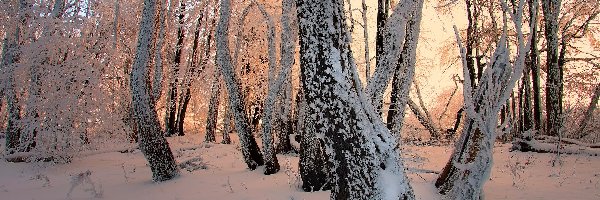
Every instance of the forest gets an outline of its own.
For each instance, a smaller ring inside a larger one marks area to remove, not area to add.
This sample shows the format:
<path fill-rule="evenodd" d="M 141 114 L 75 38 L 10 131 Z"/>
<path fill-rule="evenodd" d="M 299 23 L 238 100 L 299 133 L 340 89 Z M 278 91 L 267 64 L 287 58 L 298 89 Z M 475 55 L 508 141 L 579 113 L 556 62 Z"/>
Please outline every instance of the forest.
<path fill-rule="evenodd" d="M 8 199 L 330 199 L 340 200 L 485 199 L 600 199 L 600 112 L 597 108 L 600 92 L 600 2 L 595 0 L 198 0 L 4 0 L 0 4 L 0 197 Z"/>

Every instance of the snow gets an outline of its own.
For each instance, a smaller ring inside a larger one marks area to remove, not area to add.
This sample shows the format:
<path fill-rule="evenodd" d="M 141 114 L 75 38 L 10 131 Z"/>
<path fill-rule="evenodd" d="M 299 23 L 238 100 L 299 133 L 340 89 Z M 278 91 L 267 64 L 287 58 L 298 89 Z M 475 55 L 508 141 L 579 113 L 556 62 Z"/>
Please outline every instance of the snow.
<path fill-rule="evenodd" d="M 35 163 L 10 163 L 0 158 L 0 194 L 3 199 L 65 199 L 77 176 L 90 171 L 90 179 L 94 184 L 97 194 L 101 194 L 102 199 L 270 199 L 329 199 L 329 192 L 302 192 L 297 167 L 298 157 L 284 155 L 277 155 L 283 170 L 271 176 L 262 175 L 262 170 L 249 171 L 238 148 L 237 137 L 233 136 L 234 145 L 202 144 L 203 135 L 189 135 L 181 137 L 168 138 L 178 162 L 199 158 L 206 168 L 190 172 L 182 169 L 180 178 L 158 184 L 151 181 L 151 173 L 142 154 L 136 150 L 130 153 L 120 153 L 116 151 L 102 151 L 98 153 L 84 153 L 67 164 Z M 561 156 L 562 165 L 552 166 L 556 158 L 556 154 L 509 152 L 511 144 L 496 144 L 494 151 L 495 163 L 484 189 L 485 196 L 490 199 L 600 199 L 600 157 L 592 157 L 585 155 L 565 155 Z M 407 146 L 403 150 L 409 178 L 417 199 L 425 199 L 430 200 L 441 199 L 433 184 L 438 175 L 430 172 L 441 170 L 453 149 L 449 146 Z M 92 199 L 94 195 L 90 184 L 84 181 L 73 189 L 70 195 L 71 199 Z"/>

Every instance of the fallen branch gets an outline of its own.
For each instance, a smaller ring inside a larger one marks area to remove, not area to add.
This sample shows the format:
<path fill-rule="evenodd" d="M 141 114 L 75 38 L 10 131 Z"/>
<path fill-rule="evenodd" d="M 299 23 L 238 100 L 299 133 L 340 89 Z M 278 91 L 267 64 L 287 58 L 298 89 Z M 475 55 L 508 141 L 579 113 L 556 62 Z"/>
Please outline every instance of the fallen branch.
<path fill-rule="evenodd" d="M 543 142 L 539 140 L 530 140 L 530 141 L 518 139 L 513 144 L 511 151 L 516 150 L 523 152 L 549 153 L 574 154 L 581 154 L 593 156 L 600 156 L 600 149 L 587 146 L 577 145 L 579 144 L 574 144 L 564 143 L 560 145 L 556 145 L 556 142 L 551 143 Z"/>

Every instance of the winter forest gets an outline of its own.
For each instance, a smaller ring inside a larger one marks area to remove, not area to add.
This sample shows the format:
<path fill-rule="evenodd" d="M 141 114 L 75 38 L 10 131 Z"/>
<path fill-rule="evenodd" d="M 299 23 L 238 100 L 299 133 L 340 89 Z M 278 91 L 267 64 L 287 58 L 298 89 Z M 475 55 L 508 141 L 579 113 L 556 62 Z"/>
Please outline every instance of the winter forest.
<path fill-rule="evenodd" d="M 600 1 L 594 0 L 193 0 L 1 0 L 0 9 L 0 199 L 363 199 L 367 200 L 464 199 L 600 199 L 600 109 L 596 109 L 600 95 Z"/>

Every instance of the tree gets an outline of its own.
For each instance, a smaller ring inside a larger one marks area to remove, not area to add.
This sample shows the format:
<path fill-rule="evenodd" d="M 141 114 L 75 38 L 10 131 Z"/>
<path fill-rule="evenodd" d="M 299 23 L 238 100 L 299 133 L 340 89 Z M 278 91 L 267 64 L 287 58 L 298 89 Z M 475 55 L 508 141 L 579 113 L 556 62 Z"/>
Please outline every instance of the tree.
<path fill-rule="evenodd" d="M 307 115 L 307 105 L 302 90 L 300 90 L 298 97 L 298 112 L 297 116 L 300 135 L 299 164 L 299 171 L 302 181 L 302 189 L 306 192 L 310 192 L 324 190 L 330 190 L 332 186 L 332 176 L 331 165 L 328 161 L 328 158 L 325 151 L 324 141 L 317 137 L 317 130 L 315 130 L 314 121 L 312 121 L 311 117 Z"/>
<path fill-rule="evenodd" d="M 178 15 L 177 40 L 175 48 L 174 60 L 174 64 L 171 68 L 171 80 L 169 84 L 169 90 L 167 98 L 166 121 L 165 119 L 166 131 L 166 136 L 173 136 L 175 133 L 182 134 L 177 131 L 176 121 L 177 105 L 177 91 L 179 80 L 179 74 L 180 66 L 184 59 L 182 55 L 183 43 L 185 38 L 184 27 L 184 21 L 185 13 L 184 13 L 186 5 L 184 0 L 180 0 L 180 4 L 178 10 Z"/>
<path fill-rule="evenodd" d="M 563 63 L 559 63 L 559 38 L 558 34 L 559 28 L 558 20 L 561 4 L 561 0 L 542 0 L 542 9 L 545 23 L 544 24 L 544 31 L 547 43 L 547 59 L 546 64 L 547 68 L 546 97 L 546 108 L 547 116 L 546 123 L 547 127 L 546 131 L 547 135 L 554 136 L 559 136 L 561 131 L 560 131 L 562 124 L 562 108 L 563 86 Z"/>
<path fill-rule="evenodd" d="M 222 0 L 220 8 L 220 16 L 216 31 L 217 63 L 217 65 L 225 82 L 229 96 L 229 104 L 234 120 L 236 130 L 240 139 L 241 150 L 245 161 L 249 169 L 253 170 L 257 167 L 264 164 L 264 161 L 254 137 L 250 131 L 245 109 L 244 107 L 245 103 L 240 92 L 240 84 L 233 69 L 231 56 L 229 50 L 228 30 L 230 14 L 230 0 Z"/>
<path fill-rule="evenodd" d="M 188 64 L 188 69 L 182 81 L 182 91 L 179 98 L 179 105 L 177 111 L 177 116 L 176 123 L 178 135 L 184 135 L 184 127 L 185 117 L 191 97 L 191 90 L 193 79 L 197 77 L 197 75 L 203 72 L 207 65 L 210 58 L 211 60 L 212 40 L 216 18 L 214 17 L 210 18 L 210 23 L 206 23 L 205 29 L 209 31 L 202 31 L 206 37 L 203 48 L 203 53 L 200 58 L 198 58 L 201 35 L 202 23 L 204 17 L 209 12 L 208 5 L 205 5 L 206 7 L 197 19 L 193 42 L 190 62 Z M 218 111 L 218 98 L 220 94 L 215 94 L 217 99 L 213 99 L 211 95 L 210 106 L 217 106 L 217 110 L 212 111 Z M 211 112 L 209 107 L 209 120 L 212 117 Z M 213 11 L 216 12 L 216 5 L 213 5 Z M 218 75 L 215 80 L 218 85 Z M 220 92 L 219 87 L 217 91 L 213 90 L 215 92 Z M 207 126 L 207 130 L 211 126 Z M 216 105 L 211 104 L 216 102 Z M 200 63 L 197 63 L 199 59 Z M 210 123 L 210 120 L 207 122 Z"/>
<path fill-rule="evenodd" d="M 332 164 L 332 169 L 334 186 L 331 193 L 331 199 L 414 199 L 414 195 L 404 171 L 403 165 L 395 149 L 395 141 L 375 111 L 374 107 L 368 100 L 363 92 L 349 45 L 349 33 L 347 32 L 343 1 L 339 0 L 322 1 L 318 0 L 305 0 L 297 2 L 300 34 L 300 61 L 302 85 L 307 106 L 307 114 L 313 124 L 317 137 L 323 138 L 329 159 Z"/>
<path fill-rule="evenodd" d="M 219 76 L 217 76 L 213 79 L 211 89 L 211 94 L 209 102 L 209 109 L 207 115 L 207 122 L 206 129 L 205 138 L 204 142 L 215 142 L 216 140 L 215 134 L 218 116 L 218 111 L 220 100 L 221 89 L 220 88 Z"/>
<path fill-rule="evenodd" d="M 130 86 L 132 94 L 133 110 L 135 114 L 135 119 L 139 135 L 139 148 L 147 159 L 151 168 L 153 180 L 156 182 L 166 181 L 178 176 L 178 170 L 171 150 L 161 130 L 154 104 L 150 94 L 148 70 L 150 67 L 149 60 L 152 56 L 150 54 L 154 41 L 156 40 L 153 27 L 154 26 L 156 7 L 156 0 L 145 0 L 142 15 L 135 56 L 131 74 L 131 84 Z"/>
<path fill-rule="evenodd" d="M 507 42 L 506 23 L 502 36 L 490 61 L 482 74 L 477 89 L 473 91 L 471 79 L 465 78 L 463 86 L 464 106 L 467 118 L 460 137 L 456 143 L 454 151 L 435 184 L 443 195 L 450 199 L 481 199 L 483 185 L 487 180 L 491 169 L 493 144 L 496 138 L 496 132 L 499 110 L 510 96 L 517 80 L 522 76 L 525 58 L 530 46 L 524 44 L 525 40 L 521 31 L 522 10 L 524 1 L 520 1 L 517 10 L 510 15 L 516 27 L 518 43 L 518 53 L 513 66 L 509 58 L 510 53 Z M 469 74 L 467 50 L 463 46 L 458 31 L 455 26 L 455 31 L 460 49 L 463 66 L 463 75 L 468 78 Z M 508 6 L 504 5 L 505 12 Z"/>
<path fill-rule="evenodd" d="M 387 118 L 392 120 L 388 122 L 388 126 L 393 134 L 399 135 L 401 133 L 406 105 L 409 100 L 409 91 L 414 77 L 416 61 L 416 53 L 420 30 L 421 17 L 422 13 L 423 1 L 415 1 L 415 7 L 411 11 L 410 18 L 407 25 L 405 40 L 400 57 L 397 63 L 394 71 L 394 75 L 392 83 L 392 103 L 390 106 L 390 113 L 392 115 Z"/>
<path fill-rule="evenodd" d="M 8 155 L 23 150 L 21 142 L 22 132 L 21 124 L 18 123 L 21 119 L 20 113 L 21 111 L 18 102 L 14 79 L 15 70 L 21 56 L 20 42 L 21 29 L 26 27 L 27 20 L 30 16 L 26 9 L 29 7 L 29 3 L 25 0 L 18 0 L 18 9 L 16 13 L 15 29 L 11 36 L 10 32 L 6 33 L 3 43 L 2 52 L 0 59 L 0 70 L 7 72 L 7 78 L 3 84 L 3 88 L 7 104 L 7 113 L 8 113 L 6 130 L 5 151 Z"/>

